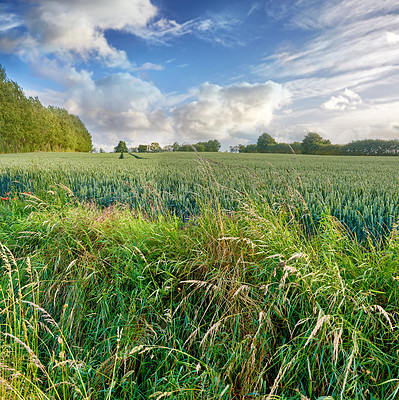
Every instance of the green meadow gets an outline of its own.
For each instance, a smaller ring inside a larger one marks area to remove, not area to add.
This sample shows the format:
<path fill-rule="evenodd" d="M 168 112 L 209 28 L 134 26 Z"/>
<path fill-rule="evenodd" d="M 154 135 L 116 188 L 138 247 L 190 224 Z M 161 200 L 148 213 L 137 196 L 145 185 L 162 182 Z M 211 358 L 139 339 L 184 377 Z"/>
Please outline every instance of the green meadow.
<path fill-rule="evenodd" d="M 33 153 L 0 155 L 0 230 L 1 256 L 0 295 L 0 397 L 6 399 L 305 399 L 356 399 L 393 400 L 399 397 L 399 292 L 398 254 L 399 187 L 399 157 L 348 157 L 263 154 L 193 153 L 141 154 L 142 160 L 125 153 L 123 160 L 116 154 Z"/>

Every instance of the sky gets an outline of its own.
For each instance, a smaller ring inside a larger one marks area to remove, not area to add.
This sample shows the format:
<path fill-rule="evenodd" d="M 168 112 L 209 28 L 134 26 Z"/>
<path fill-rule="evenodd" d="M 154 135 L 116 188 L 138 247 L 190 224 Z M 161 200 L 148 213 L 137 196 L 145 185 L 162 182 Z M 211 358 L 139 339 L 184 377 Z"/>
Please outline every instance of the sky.
<path fill-rule="evenodd" d="M 37 96 L 44 105 L 59 106 L 80 117 L 92 135 L 94 147 L 110 151 L 122 139 L 130 146 L 157 142 L 162 146 L 218 139 L 226 150 L 232 145 L 255 143 L 260 133 L 267 132 L 279 142 L 301 141 L 308 131 L 316 132 L 335 143 L 345 143 L 363 138 L 399 139 L 399 2 L 394 0 L 75 0 L 0 0 L 0 62 L 9 77 L 20 85 L 28 96 Z"/>

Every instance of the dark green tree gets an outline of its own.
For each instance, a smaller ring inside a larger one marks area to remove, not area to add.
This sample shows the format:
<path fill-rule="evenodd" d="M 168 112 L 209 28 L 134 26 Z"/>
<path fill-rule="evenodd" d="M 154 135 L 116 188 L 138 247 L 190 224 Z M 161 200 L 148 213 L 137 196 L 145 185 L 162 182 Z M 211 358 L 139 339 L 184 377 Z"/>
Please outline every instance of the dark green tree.
<path fill-rule="evenodd" d="M 276 145 L 277 143 L 275 139 L 269 134 L 267 133 L 262 133 L 264 134 L 260 135 L 257 141 L 257 147 L 259 152 L 263 153 L 268 152 L 268 148 L 273 145 Z"/>
<path fill-rule="evenodd" d="M 204 143 L 199 142 L 199 143 L 204 144 L 206 153 L 207 152 L 218 152 L 221 146 L 221 144 L 218 140 L 214 139 L 216 140 L 209 140 L 208 142 Z"/>
<path fill-rule="evenodd" d="M 180 145 L 176 142 L 174 142 L 172 146 L 172 149 L 174 152 L 179 150 Z"/>
<path fill-rule="evenodd" d="M 246 148 L 246 146 L 242 144 L 239 144 L 238 147 L 238 152 L 240 153 L 244 153 Z"/>
<path fill-rule="evenodd" d="M 205 145 L 201 143 L 196 143 L 198 144 L 194 144 L 193 147 L 197 150 L 195 151 L 201 152 L 205 152 Z"/>
<path fill-rule="evenodd" d="M 247 144 L 249 145 L 245 146 L 244 152 L 247 153 L 258 153 L 258 149 L 256 144 Z"/>
<path fill-rule="evenodd" d="M 8 79 L 4 68 L 0 64 L 0 152 L 6 153 L 17 152 L 26 152 L 39 150 L 44 151 L 80 151 L 89 152 L 92 148 L 91 136 L 82 122 L 78 117 L 68 113 L 65 109 L 50 106 L 46 108 L 42 106 L 38 98 L 26 97 L 21 87 L 15 82 Z"/>
<path fill-rule="evenodd" d="M 128 148 L 125 141 L 119 141 L 118 145 L 114 148 L 114 152 L 118 153 L 127 152 L 128 152 Z"/>
<path fill-rule="evenodd" d="M 144 153 L 148 152 L 149 145 L 148 147 L 148 145 L 144 145 L 142 144 L 138 146 L 138 152 L 140 153 Z"/>
<path fill-rule="evenodd" d="M 323 138 L 318 134 L 314 132 L 309 132 L 304 138 L 301 144 L 301 152 L 304 154 L 317 154 L 320 149 L 321 151 L 320 147 L 326 145 L 330 145 L 331 143 L 330 141 Z"/>
<path fill-rule="evenodd" d="M 179 146 L 178 151 L 183 152 L 190 152 L 194 151 L 194 149 L 192 145 L 188 144 L 181 144 L 183 145 Z"/>

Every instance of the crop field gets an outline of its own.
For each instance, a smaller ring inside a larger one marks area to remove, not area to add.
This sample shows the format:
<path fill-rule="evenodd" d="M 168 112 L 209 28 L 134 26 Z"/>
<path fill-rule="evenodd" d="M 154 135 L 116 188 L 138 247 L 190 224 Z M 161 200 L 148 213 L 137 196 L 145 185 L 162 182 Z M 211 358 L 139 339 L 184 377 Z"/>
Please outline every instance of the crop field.
<path fill-rule="evenodd" d="M 222 208 L 228 212 L 235 210 L 241 202 L 250 199 L 257 202 L 265 202 L 272 207 L 286 207 L 309 228 L 317 224 L 323 214 L 332 215 L 342 222 L 348 231 L 361 240 L 368 236 L 376 243 L 391 231 L 399 217 L 399 157 L 335 157 L 292 155 L 207 153 L 205 162 L 192 153 L 163 153 L 142 155 L 143 159 L 138 159 L 126 154 L 123 160 L 118 160 L 118 154 L 34 153 L 36 154 L 0 155 L 0 193 L 3 198 L 9 193 L 29 192 L 43 199 L 50 200 L 52 193 L 62 185 L 70 189 L 79 201 L 94 202 L 103 207 L 119 203 L 126 204 L 143 212 L 163 214 L 171 213 L 186 220 L 198 213 L 201 201 L 208 196 L 209 189 L 216 190 Z"/>
<path fill-rule="evenodd" d="M 120 160 L 118 154 L 35 154 L 0 155 L 0 398 L 7 400 L 112 400 L 132 399 L 147 400 L 395 400 L 399 398 L 399 236 L 397 226 L 399 218 L 399 157 L 344 157 L 210 153 L 200 157 L 193 153 L 140 154 L 140 159 L 127 154 Z"/>

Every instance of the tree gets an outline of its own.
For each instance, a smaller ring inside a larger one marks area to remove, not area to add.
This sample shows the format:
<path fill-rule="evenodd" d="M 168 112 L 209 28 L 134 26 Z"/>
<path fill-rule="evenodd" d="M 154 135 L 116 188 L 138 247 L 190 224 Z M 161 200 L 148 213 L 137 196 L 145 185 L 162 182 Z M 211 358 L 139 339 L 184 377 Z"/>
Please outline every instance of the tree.
<path fill-rule="evenodd" d="M 195 151 L 201 152 L 205 152 L 205 145 L 202 143 L 196 143 L 198 144 L 194 144 L 193 147 L 197 150 Z"/>
<path fill-rule="evenodd" d="M 247 144 L 249 145 L 245 146 L 244 152 L 247 153 L 258 153 L 258 149 L 256 144 Z"/>
<path fill-rule="evenodd" d="M 301 152 L 304 154 L 317 154 L 320 147 L 325 145 L 329 145 L 332 143 L 328 140 L 324 139 L 318 134 L 314 132 L 309 132 L 304 138 L 301 144 Z"/>
<path fill-rule="evenodd" d="M 139 145 L 138 148 L 138 152 L 140 153 L 144 153 L 148 152 L 148 150 L 149 146 L 147 145 Z"/>
<path fill-rule="evenodd" d="M 119 141 L 118 145 L 114 148 L 114 152 L 117 153 L 128 152 L 128 148 L 125 141 Z"/>
<path fill-rule="evenodd" d="M 77 116 L 70 114 L 64 109 L 52 106 L 44 107 L 37 97 L 26 97 L 21 87 L 15 82 L 8 79 L 4 68 L 0 64 L 0 152 L 8 153 L 15 152 L 26 152 L 38 150 L 47 151 L 82 151 L 87 152 L 92 151 L 92 144 L 91 137 L 83 123 Z"/>
<path fill-rule="evenodd" d="M 367 139 L 365 140 L 353 141 L 341 147 L 340 154 L 351 155 L 378 156 L 395 155 L 399 155 L 399 140 L 378 140 Z"/>
<path fill-rule="evenodd" d="M 277 144 L 276 140 L 267 133 L 262 133 L 264 134 L 260 135 L 257 141 L 257 145 L 258 151 L 264 153 L 264 152 L 268 152 L 268 146 Z"/>
<path fill-rule="evenodd" d="M 163 151 L 168 152 L 173 152 L 173 146 L 171 145 L 165 145 L 162 149 Z"/>
<path fill-rule="evenodd" d="M 220 142 L 219 141 L 215 139 L 216 140 L 209 140 L 208 142 L 204 143 L 199 142 L 198 144 L 204 144 L 205 148 L 205 151 L 210 152 L 218 152 L 221 146 Z"/>
<path fill-rule="evenodd" d="M 193 147 L 191 146 L 193 145 L 187 144 L 183 144 L 180 146 L 179 147 L 177 151 L 184 152 L 190 152 L 194 151 Z"/>
<path fill-rule="evenodd" d="M 154 142 L 149 146 L 149 150 L 152 152 L 161 152 L 162 150 L 162 149 L 159 144 L 160 143 Z"/>
<path fill-rule="evenodd" d="M 172 146 L 173 151 L 175 152 L 179 150 L 180 146 L 177 142 L 174 142 Z"/>
<path fill-rule="evenodd" d="M 238 144 L 238 152 L 240 153 L 244 153 L 246 148 L 246 146 L 242 144 Z"/>

